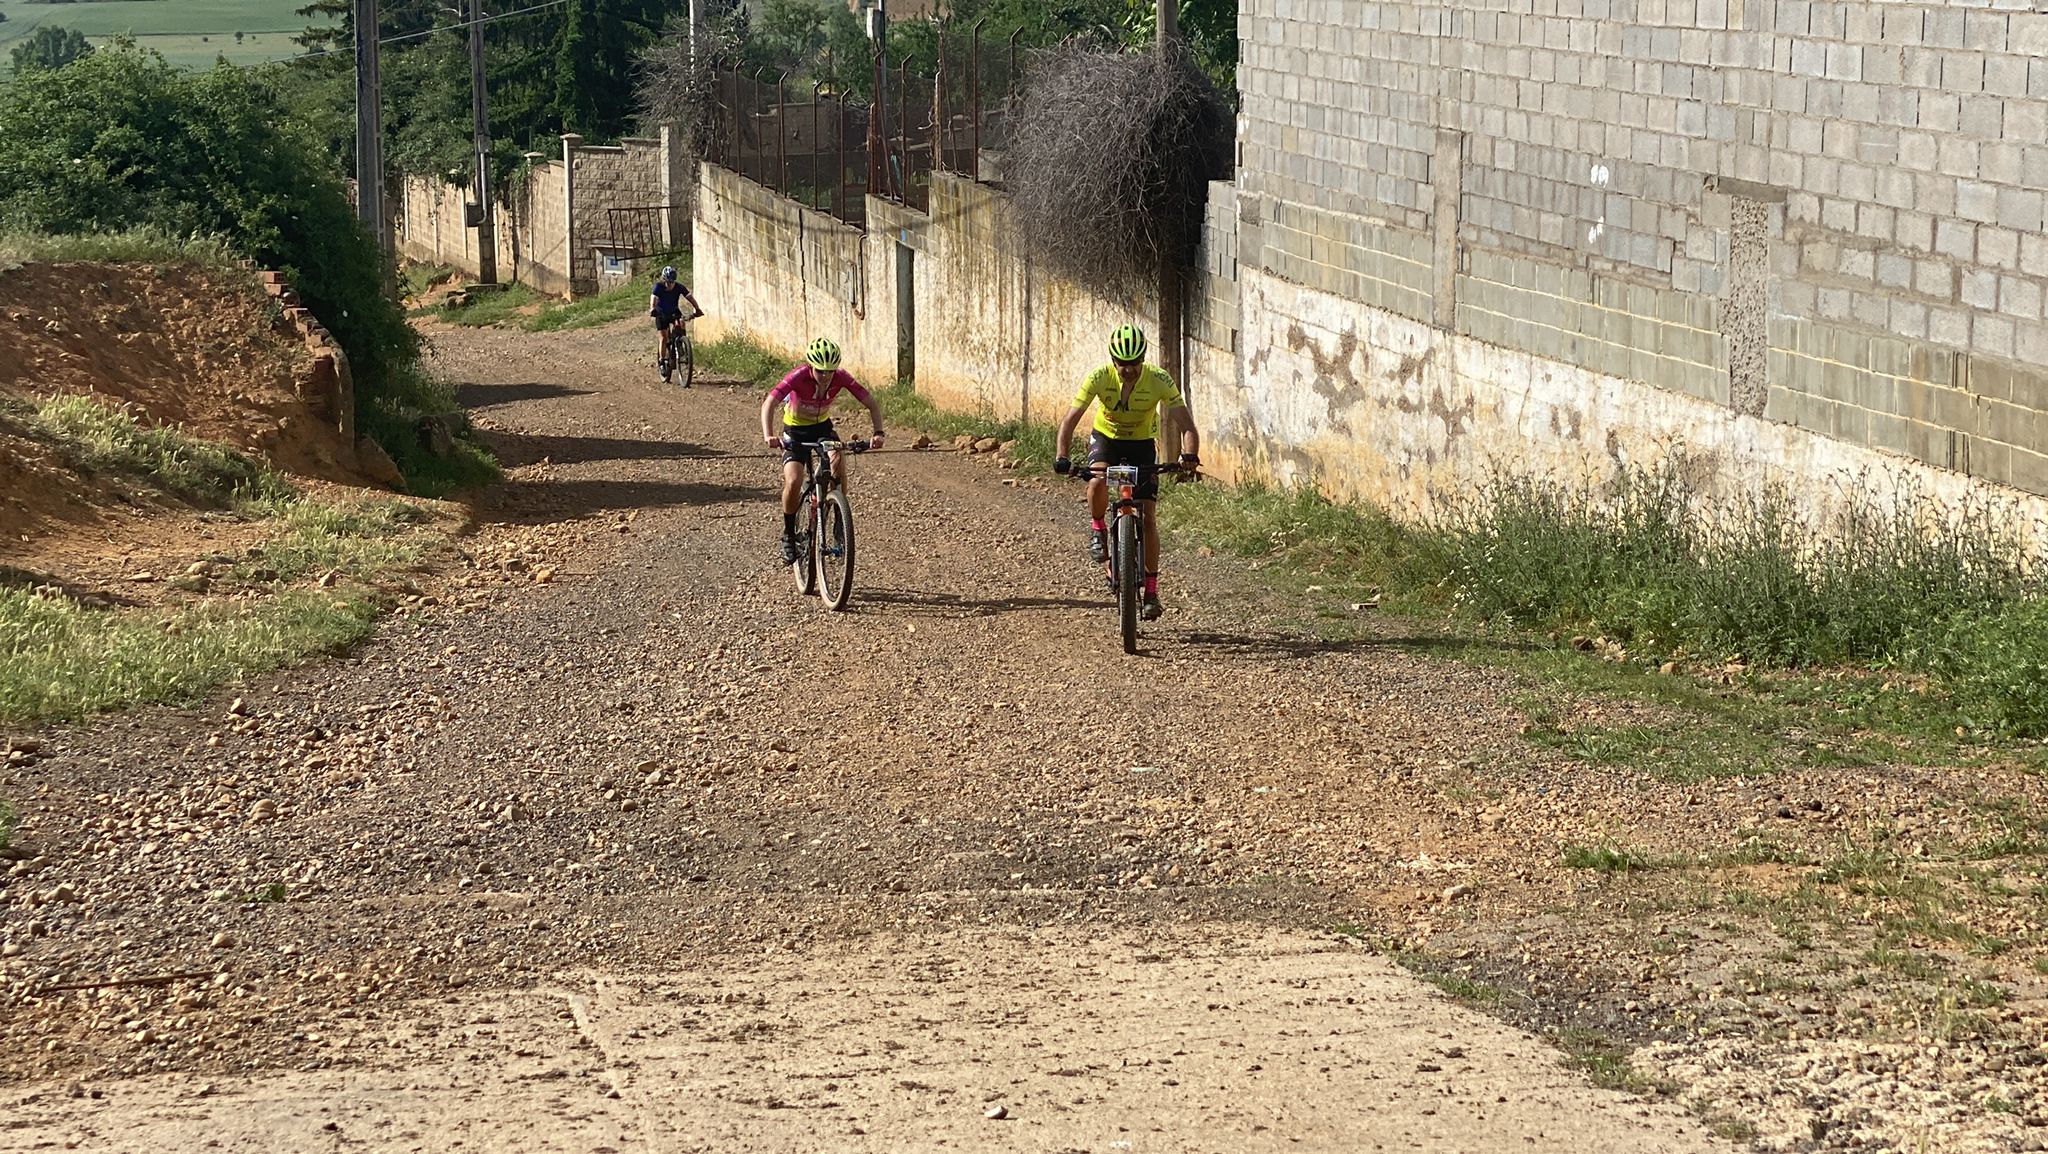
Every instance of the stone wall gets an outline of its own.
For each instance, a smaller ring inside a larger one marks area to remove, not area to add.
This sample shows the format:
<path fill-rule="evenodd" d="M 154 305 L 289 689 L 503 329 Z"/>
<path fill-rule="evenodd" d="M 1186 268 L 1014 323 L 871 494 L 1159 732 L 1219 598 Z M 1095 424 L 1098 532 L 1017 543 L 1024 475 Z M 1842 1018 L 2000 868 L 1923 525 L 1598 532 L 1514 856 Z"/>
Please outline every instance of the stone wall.
<path fill-rule="evenodd" d="M 2048 161 L 2048 18 L 2010 0 L 1979 6 L 1795 0 L 1453 0 L 1449 5 L 1361 0 L 1244 0 L 1238 212 L 1248 337 L 1245 375 L 1274 425 L 1243 429 L 1247 447 L 1286 475 L 1401 503 L 1409 481 L 1390 462 L 1429 440 L 1433 407 L 1462 412 L 1459 390 L 1419 392 L 1413 356 L 1498 374 L 1455 378 L 1476 390 L 1457 437 L 1431 451 L 1534 470 L 1559 463 L 1549 424 L 1512 416 L 1569 379 L 1581 400 L 1573 439 L 1602 447 L 1582 465 L 1596 474 L 1686 442 L 1714 444 L 1712 475 L 1734 488 L 1771 476 L 1815 496 L 1830 488 L 1813 469 L 1910 472 L 1944 488 L 1941 472 L 2048 494 L 2048 234 L 2042 230 Z"/>

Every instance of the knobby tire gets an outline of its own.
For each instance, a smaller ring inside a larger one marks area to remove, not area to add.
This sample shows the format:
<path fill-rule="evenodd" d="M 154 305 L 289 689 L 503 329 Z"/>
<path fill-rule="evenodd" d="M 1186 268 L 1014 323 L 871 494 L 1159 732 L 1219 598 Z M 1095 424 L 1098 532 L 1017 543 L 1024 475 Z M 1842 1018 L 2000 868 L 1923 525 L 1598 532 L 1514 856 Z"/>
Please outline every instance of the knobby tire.
<path fill-rule="evenodd" d="M 807 484 L 800 495 L 799 514 L 800 526 L 797 537 L 799 557 L 791 566 L 799 595 L 808 596 L 817 591 L 818 584 L 814 543 L 818 534 L 817 507 L 814 487 Z"/>
<path fill-rule="evenodd" d="M 1123 651 L 1129 655 L 1137 653 L 1137 630 L 1142 592 L 1142 547 L 1140 541 L 1138 516 L 1126 512 L 1117 518 L 1115 530 L 1115 557 L 1117 589 Z"/>
<path fill-rule="evenodd" d="M 844 491 L 835 489 L 820 507 L 816 544 L 819 575 L 819 595 L 828 609 L 835 611 L 843 610 L 850 600 L 855 561 L 855 539 L 850 502 Z"/>

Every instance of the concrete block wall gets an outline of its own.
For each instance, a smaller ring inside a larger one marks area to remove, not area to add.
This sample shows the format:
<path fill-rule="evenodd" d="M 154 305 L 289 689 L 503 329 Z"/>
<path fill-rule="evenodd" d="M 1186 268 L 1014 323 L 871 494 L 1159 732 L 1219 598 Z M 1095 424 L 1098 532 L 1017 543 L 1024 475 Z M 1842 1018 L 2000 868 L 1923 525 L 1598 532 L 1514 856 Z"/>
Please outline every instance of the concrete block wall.
<path fill-rule="evenodd" d="M 559 165 L 531 165 L 526 180 L 506 204 L 499 204 L 496 233 L 497 267 L 501 278 L 551 294 L 566 295 L 569 289 L 566 266 L 566 216 Z M 470 191 L 429 176 L 407 176 L 400 183 L 399 212 L 395 227 L 398 252 L 411 259 L 454 267 L 470 277 L 481 271 L 475 230 L 464 226 L 464 209 Z"/>
<path fill-rule="evenodd" d="M 598 291 L 595 249 L 614 240 L 614 209 L 647 210 L 666 204 L 665 175 L 667 164 L 660 139 L 628 139 L 615 146 L 587 146 L 572 142 L 565 150 L 566 162 L 574 165 L 570 268 L 571 289 L 576 295 Z"/>
<path fill-rule="evenodd" d="M 1586 372 L 1632 385 L 1599 407 L 1617 442 L 1648 452 L 1671 433 L 1664 393 L 1704 403 L 1732 424 L 1756 419 L 1867 451 L 1873 468 L 1932 468 L 2047 495 L 2048 266 L 2048 17 L 2015 0 L 1968 4 L 1795 0 L 1243 0 L 1238 243 L 1244 270 L 1353 305 L 1352 334 L 1363 341 L 1385 314 L 1536 359 L 1537 372 Z M 1316 465 L 1338 473 L 1378 469 L 1364 446 Z M 1402 385 L 1382 377 L 1363 380 L 1366 395 L 1400 395 Z"/>
<path fill-rule="evenodd" d="M 738 333 L 794 355 L 818 335 L 832 336 L 842 347 L 844 366 L 864 382 L 883 384 L 896 378 L 894 245 L 923 221 L 894 220 L 895 229 L 865 233 L 826 214 L 809 210 L 734 172 L 708 163 L 701 165 L 694 233 L 695 294 L 708 315 L 696 325 L 700 340 Z"/>
<path fill-rule="evenodd" d="M 867 382 L 896 380 L 903 311 L 897 293 L 898 261 L 910 255 L 916 388 L 941 406 L 1003 419 L 1024 415 L 1049 422 L 1064 414 L 1084 376 L 1106 362 L 1106 336 L 1118 324 L 1134 321 L 1156 333 L 1156 301 L 1105 298 L 1048 275 L 1021 251 L 1004 196 L 985 185 L 942 172 L 933 178 L 929 214 L 870 198 L 865 233 L 778 195 L 728 170 L 707 164 L 702 169 L 695 224 L 699 297 L 709 314 L 699 327 L 703 337 L 739 332 L 792 354 L 815 335 L 831 335 L 841 343 L 848 369 Z M 1202 252 L 1203 271 L 1189 286 L 1187 391 L 1198 415 L 1236 407 L 1238 334 L 1236 214 L 1229 185 L 1214 187 Z"/>

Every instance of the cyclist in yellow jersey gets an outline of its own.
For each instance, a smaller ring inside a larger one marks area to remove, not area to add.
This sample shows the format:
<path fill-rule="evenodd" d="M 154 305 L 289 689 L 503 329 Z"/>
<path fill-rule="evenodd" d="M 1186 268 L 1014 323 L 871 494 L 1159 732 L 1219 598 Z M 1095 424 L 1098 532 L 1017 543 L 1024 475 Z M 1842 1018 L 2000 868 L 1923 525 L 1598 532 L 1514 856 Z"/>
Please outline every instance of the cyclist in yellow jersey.
<path fill-rule="evenodd" d="M 1068 454 L 1072 438 L 1091 405 L 1098 407 L 1089 442 L 1088 460 L 1091 465 L 1156 464 L 1156 442 L 1162 413 L 1172 430 L 1177 429 L 1181 465 L 1191 470 L 1199 465 L 1199 435 L 1174 381 L 1164 370 L 1144 362 L 1146 343 L 1142 330 L 1130 324 L 1114 330 L 1109 343 L 1112 362 L 1096 370 L 1084 381 L 1057 433 L 1055 472 L 1065 474 L 1073 468 Z M 1148 475 L 1136 489 L 1144 527 L 1143 617 L 1155 621 L 1162 613 L 1158 590 L 1159 540 L 1156 525 L 1157 479 Z M 1090 558 L 1099 564 L 1106 560 L 1107 483 L 1098 476 L 1087 488 L 1091 519 Z"/>

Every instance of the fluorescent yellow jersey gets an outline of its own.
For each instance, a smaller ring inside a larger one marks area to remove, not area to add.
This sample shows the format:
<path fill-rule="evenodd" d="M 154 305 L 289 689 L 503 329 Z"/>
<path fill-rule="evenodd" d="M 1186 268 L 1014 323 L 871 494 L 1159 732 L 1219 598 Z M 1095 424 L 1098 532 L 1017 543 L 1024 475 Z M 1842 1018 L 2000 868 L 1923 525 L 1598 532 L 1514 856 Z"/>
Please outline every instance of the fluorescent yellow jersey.
<path fill-rule="evenodd" d="M 1090 402 L 1100 402 L 1093 429 L 1109 438 L 1121 440 L 1149 440 L 1157 437 L 1160 409 L 1181 405 L 1182 398 L 1173 380 L 1164 370 L 1150 364 L 1144 365 L 1126 400 L 1123 394 L 1123 386 L 1114 366 L 1105 364 L 1089 375 L 1074 399 L 1075 408 L 1085 408 Z"/>

